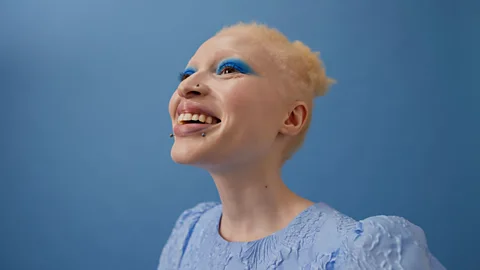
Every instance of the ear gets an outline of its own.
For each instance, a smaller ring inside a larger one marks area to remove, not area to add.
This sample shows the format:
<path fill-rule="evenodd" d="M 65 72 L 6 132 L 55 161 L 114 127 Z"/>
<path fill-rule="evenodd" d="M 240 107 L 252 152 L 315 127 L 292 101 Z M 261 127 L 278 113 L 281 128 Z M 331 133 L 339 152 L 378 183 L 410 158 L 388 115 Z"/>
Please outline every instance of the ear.
<path fill-rule="evenodd" d="M 305 125 L 308 115 L 308 109 L 306 103 L 302 101 L 297 101 L 293 110 L 289 112 L 283 123 L 281 130 L 280 128 L 280 133 L 289 136 L 294 136 L 301 132 L 304 125 Z"/>

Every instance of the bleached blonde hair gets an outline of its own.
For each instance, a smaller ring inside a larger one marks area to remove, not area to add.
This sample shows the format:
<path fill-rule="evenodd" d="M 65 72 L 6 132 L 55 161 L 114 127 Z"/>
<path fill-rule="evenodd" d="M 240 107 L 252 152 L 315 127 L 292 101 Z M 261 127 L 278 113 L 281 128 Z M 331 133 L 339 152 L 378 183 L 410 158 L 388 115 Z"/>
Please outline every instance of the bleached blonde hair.
<path fill-rule="evenodd" d="M 286 148 L 282 157 L 284 161 L 288 160 L 302 146 L 311 122 L 313 106 L 313 98 L 324 95 L 328 90 L 330 85 L 335 82 L 332 78 L 327 77 L 323 63 L 319 57 L 319 52 L 313 52 L 310 48 L 300 41 L 295 41 L 291 42 L 287 37 L 275 28 L 271 28 L 264 24 L 259 24 L 255 22 L 249 23 L 239 23 L 225 27 L 216 34 L 218 35 L 227 34 L 233 31 L 242 30 L 252 34 L 252 37 L 260 39 L 259 45 L 263 47 L 268 51 L 276 65 L 288 76 L 287 82 L 296 98 L 301 99 L 307 103 L 308 111 L 306 122 L 301 131 L 291 142 Z"/>

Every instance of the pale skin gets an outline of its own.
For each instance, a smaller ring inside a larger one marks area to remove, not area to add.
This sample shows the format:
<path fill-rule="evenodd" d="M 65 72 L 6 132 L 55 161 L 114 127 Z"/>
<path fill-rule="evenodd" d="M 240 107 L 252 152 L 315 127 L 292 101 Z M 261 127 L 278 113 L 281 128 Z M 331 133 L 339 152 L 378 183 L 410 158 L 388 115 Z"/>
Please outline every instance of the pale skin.
<path fill-rule="evenodd" d="M 299 134 L 305 124 L 311 107 L 309 101 L 294 95 L 292 90 L 288 88 L 288 79 L 265 52 L 266 48 L 256 45 L 253 34 L 240 31 L 230 31 L 229 33 L 214 37 L 203 43 L 186 66 L 194 67 L 196 71 L 181 82 L 170 100 L 169 109 L 173 126 L 177 125 L 177 110 L 186 104 L 197 104 L 208 108 L 208 110 L 222 121 L 199 133 L 176 135 L 171 154 L 173 160 L 178 163 L 193 165 L 207 170 L 211 175 L 217 187 L 223 207 L 219 233 L 226 241 L 243 242 L 260 239 L 286 227 L 297 215 L 314 203 L 297 195 L 286 186 L 281 177 L 281 168 L 284 162 L 282 154 L 288 143 Z M 221 61 L 232 57 L 240 59 L 251 67 L 255 74 L 246 74 L 234 69 L 227 69 L 217 74 L 217 66 Z M 202 132 L 206 133 L 205 137 L 200 136 Z"/>

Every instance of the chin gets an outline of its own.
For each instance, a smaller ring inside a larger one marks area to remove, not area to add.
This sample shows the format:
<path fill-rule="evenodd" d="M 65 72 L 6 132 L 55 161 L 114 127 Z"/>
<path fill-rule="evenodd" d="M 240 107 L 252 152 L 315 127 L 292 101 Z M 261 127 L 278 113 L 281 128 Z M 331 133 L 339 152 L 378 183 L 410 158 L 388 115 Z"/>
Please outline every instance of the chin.
<path fill-rule="evenodd" d="M 194 164 L 195 162 L 198 158 L 197 158 L 195 153 L 191 151 L 189 151 L 187 147 L 182 147 L 178 146 L 177 147 L 175 143 L 172 147 L 171 152 L 171 157 L 174 162 L 180 164 Z"/>
<path fill-rule="evenodd" d="M 207 145 L 199 143 L 197 140 L 190 140 L 182 141 L 186 138 L 181 138 L 182 142 L 176 141 L 173 145 L 171 151 L 171 157 L 173 161 L 179 164 L 192 165 L 199 167 L 208 167 L 208 165 L 214 164 L 217 162 L 213 159 L 218 159 L 218 151 Z"/>

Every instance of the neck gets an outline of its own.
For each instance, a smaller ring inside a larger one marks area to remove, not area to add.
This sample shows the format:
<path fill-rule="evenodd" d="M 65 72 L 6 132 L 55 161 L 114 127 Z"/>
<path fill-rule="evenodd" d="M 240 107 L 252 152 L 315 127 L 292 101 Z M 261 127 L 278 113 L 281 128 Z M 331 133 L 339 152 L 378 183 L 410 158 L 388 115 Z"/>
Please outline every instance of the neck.
<path fill-rule="evenodd" d="M 210 172 L 218 190 L 222 204 L 223 211 L 220 223 L 220 233 L 225 240 L 230 241 L 234 241 L 243 242 L 256 240 L 267 236 L 285 227 L 301 212 L 314 203 L 295 195 L 284 183 L 281 178 L 281 171 L 280 167 L 271 166 L 268 161 L 256 161 L 240 167 L 231 168 L 227 171 L 217 172 Z"/>

